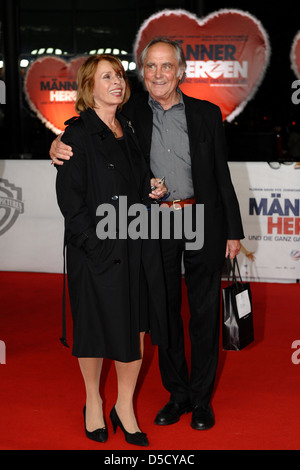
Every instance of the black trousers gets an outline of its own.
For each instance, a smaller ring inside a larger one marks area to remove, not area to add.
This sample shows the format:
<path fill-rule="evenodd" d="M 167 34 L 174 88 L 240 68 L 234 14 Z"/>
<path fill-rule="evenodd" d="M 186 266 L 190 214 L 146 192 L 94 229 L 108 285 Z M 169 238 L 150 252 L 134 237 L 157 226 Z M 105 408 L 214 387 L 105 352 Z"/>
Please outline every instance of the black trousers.
<path fill-rule="evenodd" d="M 161 243 L 167 289 L 169 324 L 169 348 L 159 347 L 159 364 L 163 385 L 171 394 L 170 400 L 181 402 L 190 400 L 192 404 L 207 405 L 210 401 L 213 389 L 218 360 L 219 340 L 220 298 L 221 282 L 221 269 L 215 272 L 211 272 L 203 261 L 203 256 L 201 250 L 186 250 L 186 241 L 183 235 L 182 239 L 162 239 Z M 185 355 L 184 334 L 181 312 L 182 296 L 182 259 L 183 259 L 190 311 L 189 332 L 191 344 L 191 368 L 190 375 Z"/>

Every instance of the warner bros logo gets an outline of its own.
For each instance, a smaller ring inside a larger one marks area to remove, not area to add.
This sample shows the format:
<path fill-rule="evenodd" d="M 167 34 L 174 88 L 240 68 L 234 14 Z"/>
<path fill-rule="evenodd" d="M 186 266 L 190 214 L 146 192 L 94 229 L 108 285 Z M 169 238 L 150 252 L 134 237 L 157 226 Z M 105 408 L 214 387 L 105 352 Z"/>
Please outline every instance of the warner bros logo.
<path fill-rule="evenodd" d="M 0 236 L 6 232 L 10 229 L 17 219 L 19 215 L 24 212 L 24 204 L 22 201 L 22 189 L 17 187 L 13 184 L 9 183 L 7 179 L 0 178 Z"/>

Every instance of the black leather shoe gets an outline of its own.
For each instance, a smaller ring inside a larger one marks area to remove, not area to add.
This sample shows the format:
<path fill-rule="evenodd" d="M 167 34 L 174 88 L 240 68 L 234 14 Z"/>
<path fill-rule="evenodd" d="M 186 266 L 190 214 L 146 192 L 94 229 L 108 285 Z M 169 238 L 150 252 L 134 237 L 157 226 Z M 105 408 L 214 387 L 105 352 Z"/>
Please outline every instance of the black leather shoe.
<path fill-rule="evenodd" d="M 173 424 L 179 421 L 181 415 L 185 413 L 189 413 L 192 409 L 192 405 L 188 402 L 180 403 L 170 401 L 159 411 L 154 421 L 155 424 L 160 425 L 168 425 Z"/>
<path fill-rule="evenodd" d="M 86 406 L 84 406 L 83 412 L 84 418 L 85 432 L 87 437 L 92 440 L 94 441 L 103 443 L 107 441 L 108 437 L 108 432 L 106 426 L 102 428 L 97 429 L 91 432 L 87 430 L 86 425 Z"/>
<path fill-rule="evenodd" d="M 206 406 L 202 406 L 196 405 L 193 410 L 192 415 L 191 427 L 194 429 L 199 430 L 207 430 L 214 426 L 215 422 L 214 415 L 210 405 Z"/>

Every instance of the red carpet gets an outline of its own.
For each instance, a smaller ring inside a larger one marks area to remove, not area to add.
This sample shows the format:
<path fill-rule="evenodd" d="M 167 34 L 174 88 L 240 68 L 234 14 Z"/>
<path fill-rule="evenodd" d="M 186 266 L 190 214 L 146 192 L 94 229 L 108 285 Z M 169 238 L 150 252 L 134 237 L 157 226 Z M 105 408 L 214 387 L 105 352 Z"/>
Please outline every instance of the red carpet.
<path fill-rule="evenodd" d="M 190 426 L 191 415 L 184 415 L 179 423 L 166 427 L 155 426 L 153 422 L 156 412 L 168 401 L 168 393 L 162 388 L 157 362 L 157 350 L 146 340 L 143 368 L 139 382 L 136 407 L 141 428 L 147 433 L 150 443 L 149 451 L 158 450 L 178 451 L 183 450 L 265 450 L 272 449 L 295 450 L 300 448 L 300 412 L 299 401 L 300 379 L 300 365 L 292 363 L 292 343 L 300 338 L 300 284 L 282 284 L 252 283 L 256 342 L 240 352 L 225 352 L 221 350 L 217 382 L 212 404 L 216 417 L 216 425 L 209 431 L 194 431 Z M 71 356 L 71 351 L 60 345 L 62 276 L 51 274 L 1 272 L 0 277 L 0 339 L 6 343 L 6 364 L 0 364 L 0 450 L 13 450 L 127 450 L 133 453 L 137 448 L 126 444 L 119 428 L 114 436 L 108 421 L 109 439 L 104 445 L 87 440 L 84 433 L 82 410 L 85 398 L 83 384 L 76 359 Z M 101 387 L 107 417 L 116 397 L 116 381 L 113 363 L 106 361 Z M 71 342 L 71 325 L 68 313 L 68 338 Z M 188 313 L 185 307 L 185 321 L 188 322 Z M 294 357 L 300 360 L 300 353 Z"/>

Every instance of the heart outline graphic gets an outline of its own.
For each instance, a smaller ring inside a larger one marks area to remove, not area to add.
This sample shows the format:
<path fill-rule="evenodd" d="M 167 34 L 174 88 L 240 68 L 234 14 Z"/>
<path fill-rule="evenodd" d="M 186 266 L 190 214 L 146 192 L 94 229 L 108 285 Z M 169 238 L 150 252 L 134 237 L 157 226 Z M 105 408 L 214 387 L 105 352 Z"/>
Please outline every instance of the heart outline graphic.
<path fill-rule="evenodd" d="M 300 31 L 298 31 L 295 36 L 292 42 L 291 50 L 290 55 L 291 67 L 297 78 L 300 79 Z"/>
<path fill-rule="evenodd" d="M 24 90 L 25 96 L 30 108 L 45 125 L 48 128 L 57 135 L 64 131 L 64 122 L 70 118 L 77 114 L 75 110 L 75 104 L 76 92 L 73 85 L 69 91 L 68 101 L 56 102 L 50 103 L 47 93 L 50 90 L 45 88 L 45 92 L 42 96 L 41 91 L 43 80 L 47 80 L 49 84 L 61 79 L 67 81 L 76 82 L 77 73 L 80 66 L 87 57 L 85 56 L 79 56 L 67 61 L 59 57 L 51 55 L 47 55 L 36 60 L 28 67 L 24 82 Z M 53 110 L 57 110 L 55 114 Z M 70 93 L 73 93 L 71 97 Z"/>
<path fill-rule="evenodd" d="M 189 23 L 191 28 L 196 27 L 200 32 L 212 22 L 217 22 L 231 16 L 231 18 L 236 17 L 240 23 L 251 22 L 255 27 L 257 35 L 261 62 L 259 72 L 244 95 L 233 107 L 225 108 L 229 104 L 224 101 L 224 106 L 219 102 L 214 102 L 221 108 L 223 119 L 231 122 L 237 115 L 241 113 L 249 101 L 252 100 L 263 80 L 270 60 L 271 49 L 268 35 L 259 20 L 249 13 L 238 9 L 222 9 L 212 13 L 203 18 L 199 18 L 194 14 L 182 9 L 178 9 L 170 10 L 166 9 L 152 15 L 146 20 L 142 24 L 138 32 L 133 46 L 134 54 L 139 70 L 140 66 L 138 59 L 140 52 L 153 37 L 164 35 L 176 41 L 176 34 L 170 32 L 166 32 L 168 26 L 167 22 L 173 19 L 177 19 L 179 25 L 176 32 L 178 37 L 183 37 L 187 39 L 188 35 L 184 37 L 180 30 L 185 22 Z M 197 96 L 200 89 L 198 85 L 197 92 L 189 93 L 192 86 L 188 86 L 187 79 L 180 87 L 184 93 L 197 98 L 213 101 L 212 99 L 208 99 L 205 95 Z M 151 28 L 153 32 L 158 27 L 154 24 L 159 24 L 159 22 L 165 26 L 162 28 L 163 34 L 156 33 L 156 34 L 151 33 Z M 223 91 L 224 95 L 228 94 L 229 84 L 226 88 L 224 84 Z M 195 31 L 191 29 L 189 31 L 191 39 L 197 36 L 191 34 Z M 243 94 L 236 85 L 236 95 L 238 91 Z M 254 38 L 249 38 L 254 42 Z M 197 38 L 201 39 L 199 34 Z M 221 88 L 222 84 L 217 86 Z M 258 64 L 258 56 L 256 60 Z M 235 93 L 232 93 L 233 98 Z M 194 90 L 196 90 L 195 83 Z M 203 85 L 201 90 L 203 92 Z"/>

